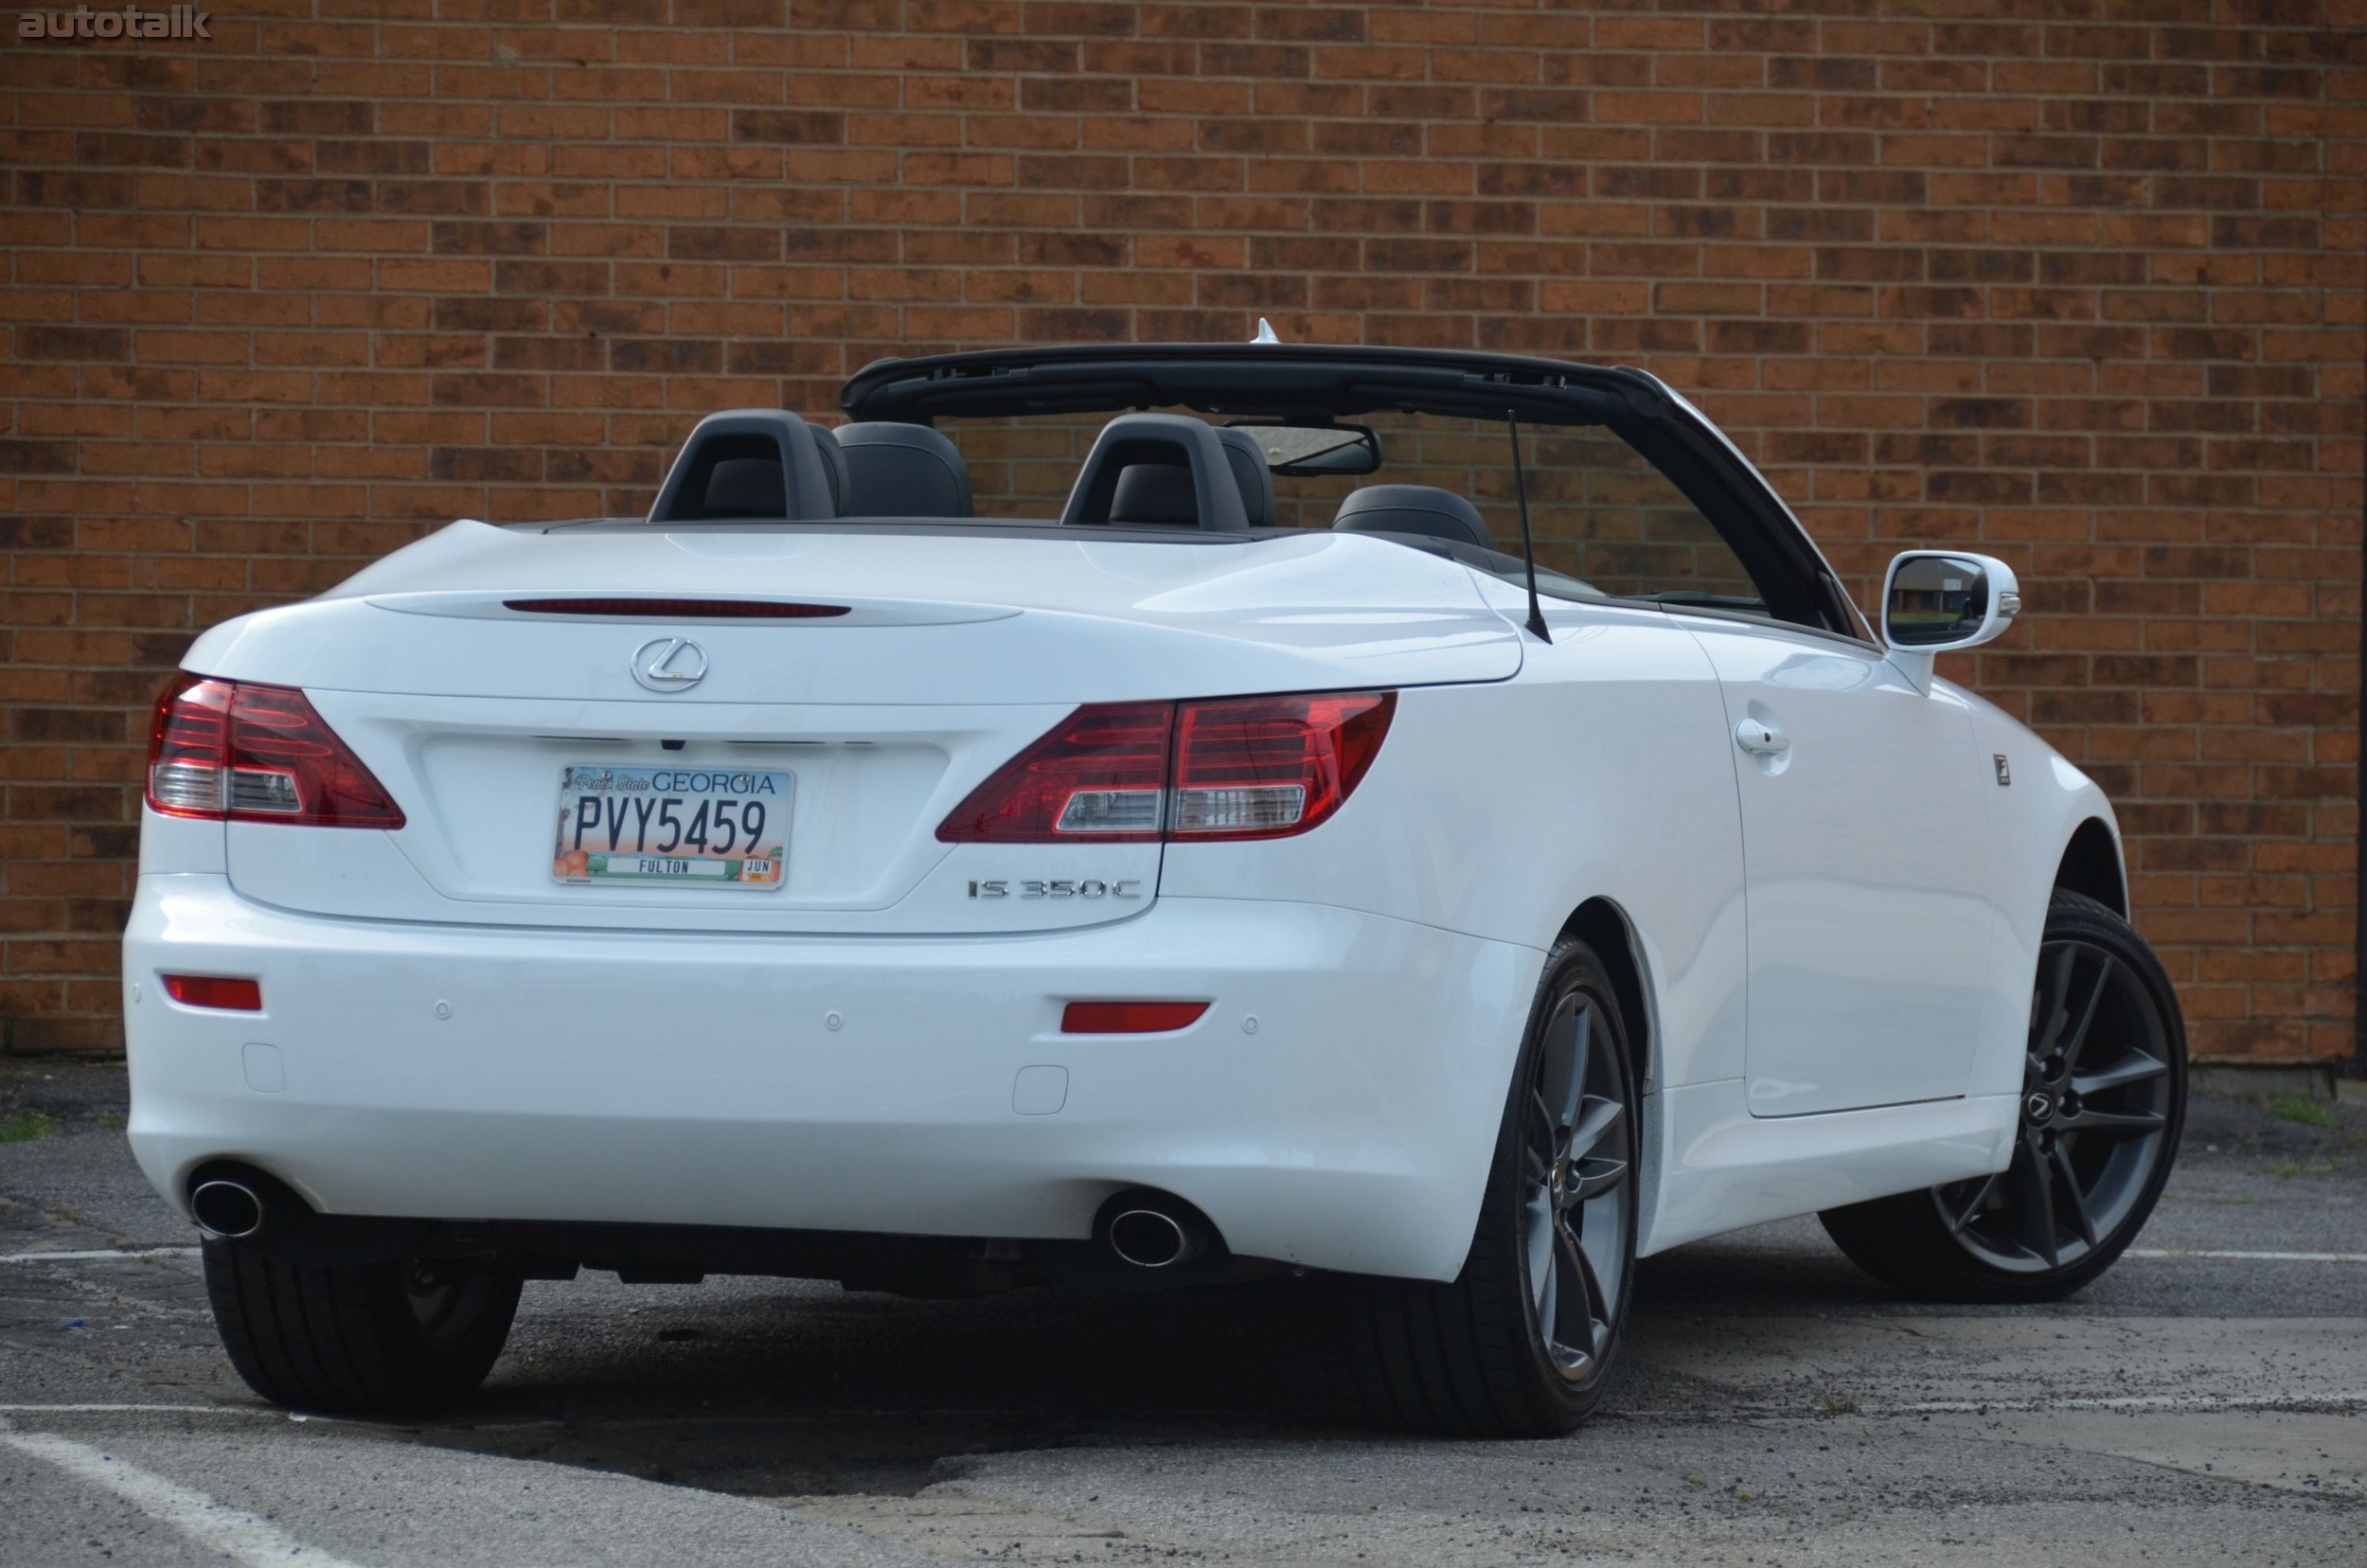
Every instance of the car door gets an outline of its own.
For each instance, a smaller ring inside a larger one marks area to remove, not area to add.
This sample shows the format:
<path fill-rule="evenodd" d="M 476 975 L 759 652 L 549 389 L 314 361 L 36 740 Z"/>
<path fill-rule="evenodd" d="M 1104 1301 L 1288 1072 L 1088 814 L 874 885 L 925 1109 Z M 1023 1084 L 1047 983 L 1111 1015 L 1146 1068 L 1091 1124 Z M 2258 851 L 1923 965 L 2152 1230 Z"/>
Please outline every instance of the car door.
<path fill-rule="evenodd" d="M 1751 1110 L 1772 1117 L 1962 1096 L 1969 1081 L 1984 994 L 1991 922 L 1983 900 L 1987 780 L 1966 700 L 1942 686 L 1925 689 L 1853 632 L 1856 624 L 1821 558 L 1770 491 L 1753 507 L 1695 464 L 1664 470 L 1651 453 L 1675 457 L 1647 427 L 1539 432 L 1522 450 L 1539 562 L 1585 592 L 1652 608 L 1706 652 L 1724 705 L 1724 732 L 1712 745 L 1733 760 L 1744 860 L 1745 1074 Z M 1683 844 L 1671 844 L 1668 876 L 1684 877 Z"/>
<path fill-rule="evenodd" d="M 1732 728 L 1746 863 L 1748 1103 L 1756 1115 L 1790 1115 L 1955 1096 L 1966 1091 L 1981 1029 L 1990 927 L 1983 899 L 1990 766 L 1979 754 L 1968 704 L 1941 684 L 1923 691 L 1876 649 L 1787 626 L 1686 615 L 1682 617 L 1716 667 Z"/>

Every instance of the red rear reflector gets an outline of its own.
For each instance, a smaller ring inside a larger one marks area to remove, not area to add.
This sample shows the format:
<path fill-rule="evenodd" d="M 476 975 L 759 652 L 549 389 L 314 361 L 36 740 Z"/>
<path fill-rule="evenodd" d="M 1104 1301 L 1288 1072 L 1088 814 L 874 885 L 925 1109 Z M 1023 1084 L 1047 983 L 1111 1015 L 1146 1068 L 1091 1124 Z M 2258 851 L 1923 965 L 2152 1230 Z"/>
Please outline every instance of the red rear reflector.
<path fill-rule="evenodd" d="M 540 614 L 607 616 L 637 616 L 666 618 L 767 619 L 830 618 L 849 615 L 849 606 L 781 601 L 672 597 L 548 597 L 504 600 L 505 607 L 512 611 Z"/>
<path fill-rule="evenodd" d="M 1061 1032 L 1076 1034 L 1168 1032 L 1184 1028 L 1201 1017 L 1211 1005 L 1206 1002 L 1107 1001 L 1072 1001 L 1065 1006 Z"/>
<path fill-rule="evenodd" d="M 256 979 L 198 975 L 167 974 L 161 978 L 169 995 L 175 1001 L 187 1006 L 226 1010 L 259 1011 L 261 1007 L 259 984 Z"/>
<path fill-rule="evenodd" d="M 1395 691 L 1267 696 L 1191 702 L 1085 704 L 981 784 L 936 829 L 941 842 L 1174 842 L 1273 838 L 1304 832 L 1324 821 L 1344 803 L 1372 763 L 1391 725 Z"/>
<path fill-rule="evenodd" d="M 404 826 L 404 815 L 367 769 L 296 689 L 184 675 L 175 678 L 160 698 L 151 722 L 146 796 L 149 806 L 164 814 L 206 819 L 395 829 Z"/>

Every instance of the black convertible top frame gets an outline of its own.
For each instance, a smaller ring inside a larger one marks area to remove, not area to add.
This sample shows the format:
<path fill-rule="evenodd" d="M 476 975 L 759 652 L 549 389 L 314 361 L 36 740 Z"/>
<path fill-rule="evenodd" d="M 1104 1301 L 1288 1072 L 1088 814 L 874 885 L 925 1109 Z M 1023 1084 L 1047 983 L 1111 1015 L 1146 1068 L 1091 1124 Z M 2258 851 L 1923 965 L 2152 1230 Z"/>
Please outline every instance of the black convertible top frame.
<path fill-rule="evenodd" d="M 939 418 L 997 418 L 1183 407 L 1205 414 L 1321 423 L 1383 411 L 1483 419 L 1513 418 L 1536 425 L 1601 425 L 1612 430 L 1669 478 L 1718 529 L 1769 597 L 1769 609 L 1782 619 L 1860 639 L 1864 635 L 1845 593 L 1770 485 L 1717 429 L 1646 371 L 1472 350 L 1278 344 L 1110 344 L 1002 348 L 874 362 L 845 383 L 840 404 L 851 419 L 932 424 Z"/>

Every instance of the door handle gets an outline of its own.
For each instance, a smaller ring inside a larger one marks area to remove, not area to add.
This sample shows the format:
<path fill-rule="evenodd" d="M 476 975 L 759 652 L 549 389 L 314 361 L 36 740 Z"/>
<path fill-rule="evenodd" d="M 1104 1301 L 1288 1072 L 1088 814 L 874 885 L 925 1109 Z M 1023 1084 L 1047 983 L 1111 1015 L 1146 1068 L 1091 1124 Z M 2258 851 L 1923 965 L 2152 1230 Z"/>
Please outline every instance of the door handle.
<path fill-rule="evenodd" d="M 1791 747 L 1791 739 L 1783 728 L 1772 721 L 1747 717 L 1736 725 L 1735 736 L 1737 745 L 1745 752 L 1755 757 L 1773 757 L 1787 754 Z"/>

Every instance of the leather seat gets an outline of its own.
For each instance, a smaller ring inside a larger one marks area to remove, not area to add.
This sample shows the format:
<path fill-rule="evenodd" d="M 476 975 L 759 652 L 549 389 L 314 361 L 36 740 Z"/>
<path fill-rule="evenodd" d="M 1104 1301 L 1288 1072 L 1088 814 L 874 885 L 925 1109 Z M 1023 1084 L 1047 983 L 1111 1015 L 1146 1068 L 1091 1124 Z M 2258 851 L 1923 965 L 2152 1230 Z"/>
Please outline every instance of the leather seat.
<path fill-rule="evenodd" d="M 1082 465 L 1061 514 L 1062 526 L 1115 526 L 1196 528 L 1204 531 L 1240 533 L 1250 529 L 1253 506 L 1270 519 L 1272 501 L 1263 464 L 1244 435 L 1226 439 L 1227 433 L 1200 419 L 1181 415 L 1144 412 L 1119 415 L 1105 424 Z"/>
<path fill-rule="evenodd" d="M 837 515 L 838 486 L 819 431 L 787 410 L 745 409 L 721 412 L 699 421 L 668 472 L 651 508 L 649 521 L 659 524 L 710 521 L 828 521 Z"/>
<path fill-rule="evenodd" d="M 713 465 L 700 510 L 703 519 L 785 519 L 789 512 L 782 463 L 774 455 L 753 457 L 720 457 Z"/>
<path fill-rule="evenodd" d="M 824 445 L 834 450 L 844 489 L 838 511 L 841 517 L 925 518 L 967 518 L 973 515 L 973 491 L 964 459 L 952 439 L 929 426 L 881 421 L 847 424 L 833 431 L 816 429 Z"/>
<path fill-rule="evenodd" d="M 1332 526 L 1336 531 L 1415 534 L 1493 549 L 1483 515 L 1470 501 L 1446 489 L 1418 485 L 1386 484 L 1363 487 L 1353 491 L 1341 503 Z"/>
<path fill-rule="evenodd" d="M 1110 509 L 1109 523 L 1117 526 L 1197 526 L 1198 504 L 1191 470 L 1181 464 L 1142 462 L 1126 465 L 1118 478 Z"/>
<path fill-rule="evenodd" d="M 1170 463 L 1135 463 L 1122 472 L 1112 499 L 1111 523 L 1134 526 L 1196 526 L 1197 503 L 1189 468 Z M 1274 515 L 1274 490 L 1271 472 L 1254 437 L 1244 431 L 1219 427 L 1215 432 L 1252 528 L 1272 526 Z"/>

